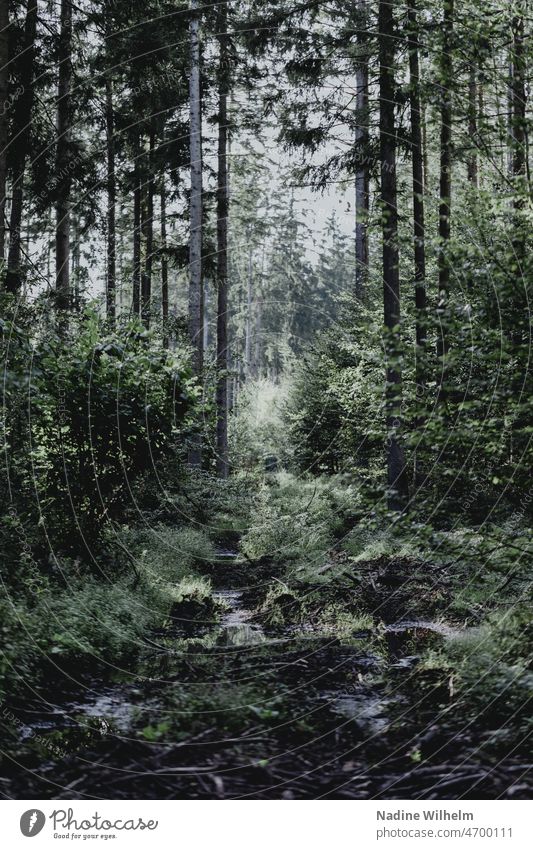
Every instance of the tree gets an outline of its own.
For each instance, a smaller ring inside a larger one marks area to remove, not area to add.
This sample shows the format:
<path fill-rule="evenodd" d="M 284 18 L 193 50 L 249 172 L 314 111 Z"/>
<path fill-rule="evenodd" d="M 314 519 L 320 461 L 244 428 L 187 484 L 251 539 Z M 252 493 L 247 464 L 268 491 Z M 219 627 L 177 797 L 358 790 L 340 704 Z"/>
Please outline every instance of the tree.
<path fill-rule="evenodd" d="M 34 94 L 33 78 L 34 74 L 35 42 L 38 10 L 36 0 L 28 0 L 23 39 L 23 49 L 19 58 L 19 72 L 21 95 L 16 101 L 14 115 L 13 138 L 9 141 L 12 152 L 12 195 L 10 217 L 8 263 L 6 278 L 6 290 L 17 294 L 21 285 L 21 256 L 22 238 L 21 234 L 24 192 L 24 178 L 29 146 Z"/>
<path fill-rule="evenodd" d="M 200 49 L 198 0 L 191 0 L 190 6 L 191 16 L 189 27 L 190 47 L 189 83 L 190 89 L 190 169 L 191 179 L 190 202 L 189 269 L 189 339 L 192 350 L 193 373 L 200 381 L 203 369 L 203 288 L 202 265 L 203 207 L 202 160 L 202 126 L 200 76 Z M 201 450 L 199 440 L 197 437 L 188 457 L 192 466 L 201 464 Z"/>
<path fill-rule="evenodd" d="M 71 181 L 70 156 L 71 114 L 72 40 L 72 11 L 71 0 L 61 0 L 60 13 L 60 28 L 58 58 L 57 121 L 56 172 L 58 187 L 56 206 L 56 305 L 61 310 L 66 310 L 70 305 L 70 283 L 69 274 L 70 252 L 70 218 L 71 214 L 70 203 Z"/>
<path fill-rule="evenodd" d="M 5 216 L 6 194 L 7 160 L 8 125 L 8 112 L 7 108 L 8 96 L 9 70 L 9 9 L 7 1 L 0 4 L 0 259 L 4 260 L 5 252 Z"/>
<path fill-rule="evenodd" d="M 360 301 L 365 293 L 367 283 L 369 258 L 368 245 L 369 187 L 368 124 L 369 117 L 368 110 L 368 39 L 366 31 L 367 23 L 366 0 L 358 0 L 358 11 L 360 15 L 358 36 L 359 54 L 356 73 L 356 86 L 357 90 L 356 101 L 357 125 L 355 142 L 356 148 L 355 202 L 356 212 L 356 294 Z"/>
<path fill-rule="evenodd" d="M 422 358 L 426 343 L 426 285 L 424 187 L 424 160 L 422 130 L 420 82 L 419 49 L 418 45 L 419 35 L 416 0 L 409 0 L 408 9 L 409 88 L 410 100 L 412 176 L 414 262 L 415 305 L 416 369 L 416 379 L 418 395 L 423 395 L 426 380 L 422 363 Z"/>
<path fill-rule="evenodd" d="M 229 472 L 228 453 L 228 218 L 229 212 L 228 155 L 228 111 L 227 107 L 228 95 L 229 62 L 227 24 L 227 3 L 223 1 L 220 5 L 218 27 L 219 58 L 218 81 L 218 159 L 217 182 L 217 350 L 216 357 L 217 375 L 216 396 L 217 418 L 216 435 L 217 457 L 217 471 L 220 477 L 227 478 Z"/>
<path fill-rule="evenodd" d="M 439 313 L 443 317 L 437 343 L 437 350 L 440 357 L 448 352 L 447 332 L 445 311 L 448 303 L 450 284 L 450 267 L 448 254 L 451 231 L 450 226 L 452 179 L 452 116 L 453 78 L 453 46 L 452 42 L 453 32 L 454 0 L 444 0 L 443 7 L 442 46 L 441 50 L 439 87 L 440 91 L 440 117 L 441 121 L 440 138 L 439 218 L 439 245 L 438 258 L 439 278 L 438 282 L 439 296 Z M 445 377 L 443 372 L 443 383 Z"/>
<path fill-rule="evenodd" d="M 401 422 L 400 418 L 402 379 L 399 365 L 398 336 L 397 332 L 400 319 L 400 295 L 396 160 L 395 95 L 394 65 L 395 61 L 393 4 L 388 0 L 380 0 L 378 16 L 379 49 L 380 147 L 381 169 L 381 203 L 383 254 L 383 282 L 386 359 L 387 357 L 385 400 L 387 435 L 387 466 L 388 502 L 390 509 L 398 510 L 405 506 L 407 498 L 407 480 L 404 454 L 400 439 Z"/>

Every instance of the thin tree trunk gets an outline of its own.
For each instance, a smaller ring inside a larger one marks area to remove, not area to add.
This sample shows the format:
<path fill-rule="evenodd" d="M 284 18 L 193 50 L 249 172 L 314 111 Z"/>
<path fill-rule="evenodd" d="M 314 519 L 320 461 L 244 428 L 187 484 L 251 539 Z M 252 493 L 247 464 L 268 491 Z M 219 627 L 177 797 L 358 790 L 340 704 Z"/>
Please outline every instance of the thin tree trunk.
<path fill-rule="evenodd" d="M 70 252 L 70 209 L 71 175 L 70 166 L 71 94 L 72 9 L 70 0 L 61 0 L 60 15 L 60 33 L 58 57 L 59 62 L 58 75 L 57 124 L 56 172 L 58 180 L 58 194 L 56 204 L 56 303 L 59 310 L 67 310 L 70 305 L 69 256 Z"/>
<path fill-rule="evenodd" d="M 160 225 L 161 247 L 161 296 L 162 314 L 163 348 L 169 348 L 168 328 L 169 308 L 168 276 L 167 237 L 166 202 L 166 194 L 165 177 L 163 173 L 161 181 L 160 200 L 161 214 Z"/>
<path fill-rule="evenodd" d="M 519 3 L 512 22 L 512 64 L 511 97 L 512 106 L 511 119 L 511 164 L 513 183 L 513 204 L 516 219 L 514 225 L 513 246 L 519 266 L 518 275 L 522 277 L 524 270 L 523 265 L 526 253 L 526 223 L 523 219 L 522 211 L 524 207 L 527 193 L 526 142 L 526 91 L 525 87 L 526 61 L 524 53 L 524 19 L 522 14 L 517 14 L 522 11 Z"/>
<path fill-rule="evenodd" d="M 511 160 L 512 174 L 515 179 L 515 207 L 522 208 L 524 200 L 524 186 L 526 171 L 526 146 L 525 142 L 526 118 L 526 106 L 525 75 L 526 67 L 524 51 L 524 21 L 522 16 L 514 16 L 512 27 L 513 36 L 512 57 L 511 101 L 512 105 L 511 118 Z"/>
<path fill-rule="evenodd" d="M 478 186 L 478 167 L 477 144 L 477 135 L 478 129 L 477 125 L 478 107 L 478 87 L 477 70 L 476 65 L 472 63 L 469 73 L 469 91 L 468 114 L 468 131 L 470 143 L 472 146 L 468 159 L 467 168 L 467 179 L 477 188 Z"/>
<path fill-rule="evenodd" d="M 245 354 L 244 359 L 246 374 L 247 378 L 251 376 L 251 329 L 253 301 L 253 250 L 250 245 L 248 256 L 247 285 L 246 308 L 245 333 Z M 249 239 L 251 244 L 251 232 Z"/>
<path fill-rule="evenodd" d="M 145 182 L 146 202 L 142 229 L 145 241 L 145 263 L 142 281 L 142 303 L 141 307 L 143 324 L 148 328 L 150 324 L 153 255 L 153 208 L 154 188 L 153 159 L 155 144 L 155 131 L 152 123 L 149 138 L 149 148 L 147 164 L 147 178 Z"/>
<path fill-rule="evenodd" d="M 443 33 L 440 80 L 441 92 L 440 173 L 439 208 L 439 250 L 438 254 L 439 286 L 439 311 L 443 319 L 438 337 L 437 352 L 440 357 L 448 352 L 448 344 L 445 313 L 449 295 L 450 283 L 449 245 L 451 232 L 450 226 L 451 204 L 452 148 L 452 77 L 453 71 L 452 48 L 454 0 L 445 0 L 444 5 Z"/>
<path fill-rule="evenodd" d="M 9 5 L 7 0 L 1 0 L 0 5 L 0 261 L 5 259 L 5 215 L 6 193 L 7 161 L 8 124 L 8 111 L 6 107 L 8 92 L 9 70 L 8 66 L 9 58 Z"/>
<path fill-rule="evenodd" d="M 33 82 L 37 17 L 37 3 L 33 0 L 28 0 L 24 31 L 24 41 L 20 82 L 22 93 L 15 106 L 14 121 L 14 135 L 11 143 L 13 150 L 12 195 L 10 215 L 8 263 L 6 278 L 6 290 L 17 294 L 21 285 L 21 232 L 24 196 L 23 192 L 24 175 L 29 144 L 34 95 Z"/>
<path fill-rule="evenodd" d="M 142 176 L 140 164 L 140 141 L 138 135 L 134 148 L 134 176 L 133 199 L 133 267 L 132 290 L 132 310 L 134 317 L 138 317 L 140 313 L 141 281 L 141 217 L 142 195 Z"/>
<path fill-rule="evenodd" d="M 228 175 L 228 123 L 227 100 L 228 95 L 227 4 L 222 2 L 219 13 L 219 68 L 218 91 L 218 140 L 217 181 L 217 340 L 216 363 L 217 374 L 216 395 L 217 422 L 216 433 L 217 474 L 224 479 L 228 478 L 229 470 L 228 447 L 228 249 L 229 184 Z"/>
<path fill-rule="evenodd" d="M 191 178 L 190 211 L 189 278 L 189 341 L 192 348 L 192 361 L 193 373 L 200 382 L 203 369 L 202 323 L 202 304 L 203 298 L 202 275 L 202 208 L 203 204 L 202 185 L 202 132 L 200 78 L 200 52 L 198 0 L 190 0 L 190 9 L 192 13 L 190 24 L 190 68 L 189 77 L 190 111 L 190 164 Z M 189 452 L 189 463 L 194 466 L 201 466 L 201 442 L 198 435 Z"/>
<path fill-rule="evenodd" d="M 361 54 L 358 58 L 356 74 L 356 109 L 357 115 L 356 144 L 357 166 L 355 181 L 356 233 L 356 297 L 362 301 L 367 286 L 369 257 L 368 250 L 369 182 L 368 151 L 368 64 L 366 27 L 367 19 L 366 0 L 358 0 L 358 46 Z"/>
<path fill-rule="evenodd" d="M 116 197 L 115 151 L 114 128 L 113 90 L 111 79 L 106 76 L 106 124 L 107 158 L 107 265 L 106 288 L 106 313 L 110 324 L 114 327 L 116 316 L 116 222 L 115 217 Z"/>
<path fill-rule="evenodd" d="M 394 41 L 393 7 L 389 0 L 380 0 L 378 15 L 379 49 L 379 69 L 381 188 L 383 248 L 384 311 L 386 352 L 387 358 L 385 400 L 388 437 L 387 442 L 388 509 L 398 510 L 405 506 L 407 499 L 407 482 L 403 449 L 400 442 L 401 379 L 395 330 L 400 321 L 400 299 L 396 161 L 396 132 L 394 116 L 394 98 L 395 94 L 394 67 L 395 58 Z"/>
<path fill-rule="evenodd" d="M 416 0 L 408 0 L 409 48 L 411 139 L 412 157 L 413 222 L 414 236 L 415 296 L 416 371 L 417 394 L 422 397 L 426 382 L 423 366 L 423 355 L 426 343 L 426 294 L 425 279 L 426 275 L 425 244 L 424 173 L 420 89 L 419 49 L 418 43 L 419 33 Z"/>

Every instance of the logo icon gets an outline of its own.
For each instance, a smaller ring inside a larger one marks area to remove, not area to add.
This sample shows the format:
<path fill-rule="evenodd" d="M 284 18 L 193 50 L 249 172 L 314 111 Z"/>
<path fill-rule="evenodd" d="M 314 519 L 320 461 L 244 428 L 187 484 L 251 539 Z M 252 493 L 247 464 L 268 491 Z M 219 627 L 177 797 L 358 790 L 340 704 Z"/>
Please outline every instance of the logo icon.
<path fill-rule="evenodd" d="M 46 820 L 45 814 L 41 811 L 37 809 L 30 809 L 22 814 L 20 821 L 20 828 L 23 835 L 27 837 L 32 837 L 40 833 L 45 824 Z"/>

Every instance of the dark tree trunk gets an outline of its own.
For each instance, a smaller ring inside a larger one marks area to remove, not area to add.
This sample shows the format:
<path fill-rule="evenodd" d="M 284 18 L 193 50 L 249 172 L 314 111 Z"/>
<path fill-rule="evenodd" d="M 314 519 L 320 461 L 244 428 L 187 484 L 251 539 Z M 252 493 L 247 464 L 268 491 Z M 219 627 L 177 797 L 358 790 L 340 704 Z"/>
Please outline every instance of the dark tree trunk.
<path fill-rule="evenodd" d="M 439 250 L 438 254 L 439 286 L 439 312 L 443 319 L 438 337 L 437 352 L 439 356 L 445 355 L 448 350 L 446 323 L 446 309 L 449 295 L 450 283 L 449 245 L 450 237 L 452 154 L 452 80 L 453 69 L 452 50 L 454 0 L 444 0 L 443 36 L 441 58 L 440 87 L 441 115 L 440 150 L 439 229 Z"/>
<path fill-rule="evenodd" d="M 141 217 L 142 195 L 142 178 L 140 158 L 140 140 L 137 136 L 134 148 L 134 175 L 133 198 L 133 268 L 132 291 L 132 311 L 134 316 L 138 317 L 140 313 L 141 281 Z"/>
<path fill-rule="evenodd" d="M 202 377 L 203 367 L 203 308 L 202 259 L 202 217 L 203 200 L 202 177 L 202 127 L 200 81 L 200 53 L 198 0 L 190 0 L 190 9 L 192 13 L 190 24 L 190 66 L 189 70 L 190 162 L 191 183 L 190 204 L 189 282 L 189 340 L 192 350 L 192 360 L 193 372 L 199 381 Z M 197 434 L 189 451 L 189 463 L 194 466 L 201 466 L 201 440 Z"/>
<path fill-rule="evenodd" d="M 514 226 L 513 245 L 519 267 L 518 272 L 520 279 L 524 272 L 523 265 L 526 253 L 526 232 L 527 224 L 522 215 L 527 193 L 526 142 L 526 90 L 525 86 L 526 68 L 526 59 L 524 51 L 524 19 L 522 14 L 515 14 L 512 21 L 512 53 L 511 102 L 512 106 L 511 115 L 510 152 L 511 170 L 514 186 L 513 206 L 516 218 Z M 517 12 L 522 11 L 518 3 Z"/>
<path fill-rule="evenodd" d="M 58 56 L 57 145 L 56 150 L 56 174 L 58 181 L 56 208 L 56 304 L 59 310 L 66 310 L 71 306 L 70 279 L 69 271 L 71 208 L 70 202 L 71 186 L 70 155 L 71 109 L 71 62 L 72 40 L 72 8 L 70 0 L 61 0 L 60 15 L 60 32 Z"/>
<path fill-rule="evenodd" d="M 37 5 L 35 0 L 28 0 L 28 4 L 24 32 L 24 45 L 21 58 L 20 86 L 23 92 L 16 103 L 14 117 L 13 158 L 12 198 L 10 216 L 8 264 L 6 276 L 6 290 L 17 294 L 21 285 L 21 245 L 22 239 L 21 230 L 24 196 L 23 192 L 24 175 L 29 146 L 34 95 L 33 84 L 36 27 L 37 23 Z"/>
<path fill-rule="evenodd" d="M 356 233 L 356 297 L 361 301 L 367 287 L 369 258 L 368 249 L 369 182 L 368 147 L 369 130 L 368 125 L 368 73 L 367 36 L 366 32 L 367 22 L 366 0 L 358 0 L 358 46 L 360 53 L 356 73 L 356 87 L 357 91 L 356 104 L 357 118 L 356 143 L 357 167 L 355 181 Z"/>
<path fill-rule="evenodd" d="M 512 174 L 516 181 L 515 206 L 523 207 L 526 170 L 526 101 L 525 81 L 526 65 L 524 50 L 524 21 L 522 16 L 514 16 L 512 26 L 513 39 L 512 48 L 512 60 L 511 99 L 512 106 L 511 117 L 511 156 Z"/>
<path fill-rule="evenodd" d="M 153 159 L 155 144 L 155 132 L 153 124 L 150 129 L 149 142 L 149 150 L 147 160 L 147 177 L 145 182 L 146 198 L 142 228 L 145 241 L 145 262 L 142 280 L 142 302 L 141 307 L 143 324 L 149 328 L 151 313 L 151 300 L 153 253 L 153 208 L 154 188 Z"/>
<path fill-rule="evenodd" d="M 7 0 L 1 0 L 0 5 L 0 261 L 5 259 L 5 210 L 6 192 L 8 125 L 8 109 L 1 107 L 7 102 L 8 92 L 9 68 L 8 69 L 9 56 L 9 6 Z"/>
<path fill-rule="evenodd" d="M 383 246 L 383 271 L 385 338 L 387 362 L 386 377 L 386 421 L 388 434 L 387 445 L 387 464 L 388 504 L 390 509 L 397 510 L 405 507 L 408 494 L 404 455 L 400 441 L 401 381 L 401 374 L 398 362 L 398 347 L 394 331 L 400 320 L 400 298 L 396 163 L 396 132 L 394 116 L 395 83 L 394 78 L 394 65 L 395 61 L 393 7 L 390 0 L 380 0 L 378 16 L 379 48 L 380 147 L 381 169 L 381 203 Z"/>
<path fill-rule="evenodd" d="M 217 443 L 217 472 L 220 477 L 227 478 L 229 473 L 228 448 L 228 251 L 228 231 L 229 197 L 227 150 L 228 146 L 228 121 L 227 108 L 228 86 L 227 13 L 227 6 L 222 2 L 219 15 L 219 69 L 218 92 L 218 161 L 217 184 L 217 353 L 216 357 L 217 373 L 216 399 L 217 415 L 216 439 Z"/>
<path fill-rule="evenodd" d="M 114 127 L 113 90 L 111 78 L 106 77 L 106 113 L 107 169 L 107 264 L 106 287 L 106 313 L 109 321 L 114 327 L 116 315 L 116 223 L 115 219 L 116 197 L 115 152 Z"/>
<path fill-rule="evenodd" d="M 471 146 L 472 145 L 467 164 L 467 176 L 469 181 L 476 187 L 478 186 L 478 158 L 477 154 L 478 110 L 478 87 L 477 70 L 476 65 L 472 63 L 469 74 L 469 91 L 468 114 L 468 133 Z"/>
<path fill-rule="evenodd" d="M 70 305 L 69 258 L 70 252 L 70 205 L 71 183 L 70 156 L 71 108 L 71 63 L 72 41 L 72 8 L 70 0 L 61 0 L 60 15 L 60 34 L 58 56 L 59 65 L 58 74 L 57 125 L 56 174 L 58 181 L 58 191 L 56 205 L 56 303 L 59 310 L 67 310 Z"/>
<path fill-rule="evenodd" d="M 161 244 L 161 293 L 162 315 L 163 347 L 168 349 L 169 345 L 168 329 L 169 307 L 168 274 L 167 239 L 166 200 L 166 193 L 165 178 L 163 174 L 161 182 L 160 200 L 161 212 L 160 226 Z"/>
<path fill-rule="evenodd" d="M 408 0 L 410 94 L 413 209 L 415 285 L 416 380 L 418 396 L 423 396 L 426 381 L 423 368 L 423 354 L 426 343 L 426 292 L 425 279 L 426 275 L 425 246 L 424 170 L 421 105 L 420 94 L 419 35 L 416 0 Z"/>

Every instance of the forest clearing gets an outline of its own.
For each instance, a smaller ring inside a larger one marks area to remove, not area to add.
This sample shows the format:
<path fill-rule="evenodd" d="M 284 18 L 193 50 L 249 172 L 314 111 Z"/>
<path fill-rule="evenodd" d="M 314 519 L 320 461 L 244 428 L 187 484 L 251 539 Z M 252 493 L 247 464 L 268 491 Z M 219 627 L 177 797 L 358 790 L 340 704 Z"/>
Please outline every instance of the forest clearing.
<path fill-rule="evenodd" d="M 2 358 L 0 793 L 4 799 L 530 799 L 533 791 L 532 435 L 531 311 L 533 194 L 530 151 L 532 42 L 528 0 L 393 0 L 241 0 L 202 5 L 196 0 L 57 0 L 2 0 L 0 24 L 0 319 Z"/>

